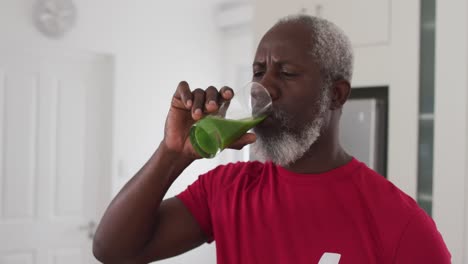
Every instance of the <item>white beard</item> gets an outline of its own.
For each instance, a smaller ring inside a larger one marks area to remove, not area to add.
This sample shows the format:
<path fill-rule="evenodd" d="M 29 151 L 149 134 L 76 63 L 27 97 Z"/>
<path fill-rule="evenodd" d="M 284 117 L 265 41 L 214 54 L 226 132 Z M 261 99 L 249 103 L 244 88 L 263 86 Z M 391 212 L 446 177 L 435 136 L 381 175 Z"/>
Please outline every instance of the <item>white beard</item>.
<path fill-rule="evenodd" d="M 327 109 L 330 100 L 327 92 L 323 92 L 322 98 L 318 101 L 318 114 L 316 118 L 309 123 L 304 125 L 302 132 L 298 135 L 289 131 L 282 131 L 279 135 L 271 137 L 265 137 L 257 133 L 257 140 L 252 146 L 253 154 L 261 161 L 266 161 L 271 160 L 272 162 L 281 166 L 286 166 L 296 161 L 303 156 L 318 139 L 324 123 L 324 115 Z M 278 119 L 284 123 L 283 127 L 287 127 L 288 119 L 284 114 L 279 113 Z"/>

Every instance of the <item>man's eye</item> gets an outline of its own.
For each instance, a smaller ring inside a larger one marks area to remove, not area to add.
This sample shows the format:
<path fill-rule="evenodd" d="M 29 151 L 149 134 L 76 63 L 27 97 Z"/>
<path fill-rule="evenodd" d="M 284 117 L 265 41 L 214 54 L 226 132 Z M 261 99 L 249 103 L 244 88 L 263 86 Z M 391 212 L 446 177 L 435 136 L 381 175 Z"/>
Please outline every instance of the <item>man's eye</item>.
<path fill-rule="evenodd" d="M 281 74 L 287 77 L 293 77 L 297 75 L 297 74 L 291 72 L 287 72 L 283 71 L 282 73 L 281 71 Z"/>
<path fill-rule="evenodd" d="M 264 72 L 258 71 L 259 72 L 254 72 L 253 75 L 255 77 L 259 77 L 263 76 Z"/>

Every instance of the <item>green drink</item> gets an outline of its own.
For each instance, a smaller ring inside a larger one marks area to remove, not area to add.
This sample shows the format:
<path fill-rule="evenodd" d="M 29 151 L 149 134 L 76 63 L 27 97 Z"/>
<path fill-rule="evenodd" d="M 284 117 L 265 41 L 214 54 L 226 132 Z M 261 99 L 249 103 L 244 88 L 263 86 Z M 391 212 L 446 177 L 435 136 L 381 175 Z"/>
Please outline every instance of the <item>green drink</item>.
<path fill-rule="evenodd" d="M 249 130 L 264 120 L 266 116 L 254 118 L 253 117 L 237 120 L 230 119 L 214 116 L 206 116 L 195 124 L 190 131 L 190 140 L 192 145 L 198 154 L 205 158 L 212 158 L 220 151 L 224 149 L 243 135 Z"/>

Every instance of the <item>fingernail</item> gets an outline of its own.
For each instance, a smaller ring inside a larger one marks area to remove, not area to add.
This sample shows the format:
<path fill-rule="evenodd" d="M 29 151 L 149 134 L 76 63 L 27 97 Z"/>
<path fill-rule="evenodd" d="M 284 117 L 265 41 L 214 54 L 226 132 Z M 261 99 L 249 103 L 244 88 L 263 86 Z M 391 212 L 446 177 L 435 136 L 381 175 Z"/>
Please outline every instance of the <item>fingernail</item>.
<path fill-rule="evenodd" d="M 188 106 L 186 107 L 191 107 L 192 105 L 192 100 L 187 100 L 186 104 Z"/>
<path fill-rule="evenodd" d="M 216 106 L 216 102 L 213 100 L 212 100 L 208 102 L 208 105 L 211 105 Z"/>
<path fill-rule="evenodd" d="M 231 91 L 229 90 L 228 90 L 224 92 L 224 95 L 227 96 L 232 96 L 233 95 Z"/>
<path fill-rule="evenodd" d="M 202 115 L 202 113 L 201 109 L 196 109 L 194 112 L 195 115 Z"/>

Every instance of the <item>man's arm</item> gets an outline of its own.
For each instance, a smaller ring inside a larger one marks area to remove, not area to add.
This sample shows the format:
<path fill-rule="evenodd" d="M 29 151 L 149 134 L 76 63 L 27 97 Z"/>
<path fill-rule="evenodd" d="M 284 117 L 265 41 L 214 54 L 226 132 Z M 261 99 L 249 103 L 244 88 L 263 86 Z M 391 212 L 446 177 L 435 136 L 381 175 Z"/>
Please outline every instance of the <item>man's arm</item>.
<path fill-rule="evenodd" d="M 176 197 L 162 202 L 163 197 L 172 183 L 185 167 L 190 164 L 190 160 L 179 158 L 176 153 L 172 153 L 162 144 L 143 168 L 128 182 L 111 203 L 101 221 L 94 240 L 93 251 L 97 259 L 105 263 L 147 263 L 154 260 L 170 257 L 184 252 L 202 244 L 206 240 L 197 223 L 182 203 Z"/>
<path fill-rule="evenodd" d="M 206 114 L 216 112 L 220 103 L 233 97 L 233 91 L 229 88 L 225 87 L 218 91 L 215 87 L 210 87 L 204 91 L 198 88 L 192 92 L 186 82 L 181 82 L 174 94 L 166 121 L 164 138 L 159 147 L 142 169 L 129 181 L 109 205 L 98 227 L 93 245 L 93 253 L 98 260 L 105 263 L 146 263 L 180 254 L 202 244 L 206 239 L 198 224 L 186 207 L 176 198 L 161 201 L 168 189 L 185 168 L 200 157 L 194 150 L 189 141 L 189 132 L 192 125 Z M 247 133 L 230 147 L 239 149 L 255 140 L 255 136 Z"/>

